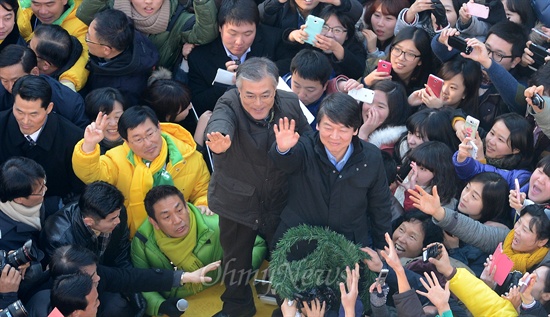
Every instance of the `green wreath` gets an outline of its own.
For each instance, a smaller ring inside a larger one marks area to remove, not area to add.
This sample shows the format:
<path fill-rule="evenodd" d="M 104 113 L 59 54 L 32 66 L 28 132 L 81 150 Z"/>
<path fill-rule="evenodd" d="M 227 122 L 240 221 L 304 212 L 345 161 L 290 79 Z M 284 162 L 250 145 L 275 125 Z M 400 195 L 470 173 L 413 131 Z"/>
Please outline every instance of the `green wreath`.
<path fill-rule="evenodd" d="M 340 291 L 339 286 L 340 282 L 346 283 L 346 266 L 353 268 L 357 262 L 363 259 L 371 259 L 368 255 L 360 250 L 359 246 L 346 239 L 343 235 L 337 233 L 327 228 L 302 225 L 289 229 L 278 243 L 272 254 L 272 259 L 269 266 L 271 283 L 274 289 L 281 298 L 295 299 L 299 294 L 304 294 L 315 288 L 329 288 L 336 294 L 338 303 L 340 302 Z M 360 291 L 359 295 L 366 310 L 369 306 L 369 296 L 368 287 L 374 282 L 376 275 L 365 267 L 361 272 Z"/>

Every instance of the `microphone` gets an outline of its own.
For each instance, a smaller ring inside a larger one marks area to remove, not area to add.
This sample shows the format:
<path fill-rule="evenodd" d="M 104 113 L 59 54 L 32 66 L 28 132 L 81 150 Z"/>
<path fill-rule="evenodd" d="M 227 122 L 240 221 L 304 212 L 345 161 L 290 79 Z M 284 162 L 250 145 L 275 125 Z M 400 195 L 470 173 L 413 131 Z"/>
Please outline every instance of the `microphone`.
<path fill-rule="evenodd" d="M 188 303 L 189 302 L 184 299 L 179 299 L 176 304 L 177 309 L 181 312 L 185 312 L 187 309 L 189 305 Z"/>

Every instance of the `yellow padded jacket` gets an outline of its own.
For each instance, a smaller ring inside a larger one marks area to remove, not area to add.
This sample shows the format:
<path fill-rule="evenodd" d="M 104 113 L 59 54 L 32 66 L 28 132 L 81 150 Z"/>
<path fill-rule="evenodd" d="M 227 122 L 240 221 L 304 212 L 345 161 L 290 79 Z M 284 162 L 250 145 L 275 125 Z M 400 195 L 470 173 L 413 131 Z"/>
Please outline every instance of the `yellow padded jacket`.
<path fill-rule="evenodd" d="M 458 268 L 457 272 L 449 282 L 450 291 L 462 301 L 474 317 L 517 317 L 518 313 L 510 301 L 501 297 L 483 282 L 464 268 Z"/>
<path fill-rule="evenodd" d="M 76 17 L 76 12 L 83 0 L 68 0 L 69 9 L 70 11 L 63 18 L 63 15 L 56 21 L 52 24 L 57 24 L 64 28 L 69 34 L 76 37 L 82 45 L 83 50 L 80 57 L 72 67 L 62 74 L 59 78 L 60 81 L 65 80 L 69 81 L 74 84 L 77 91 L 84 87 L 88 77 L 89 71 L 85 68 L 88 61 L 88 47 L 85 39 L 88 28 L 89 27 Z M 31 20 L 33 13 L 30 0 L 19 0 L 20 7 L 17 14 L 17 25 L 21 35 L 27 43 L 33 37 L 33 29 L 31 24 Z"/>
<path fill-rule="evenodd" d="M 83 139 L 75 145 L 72 161 L 75 174 L 86 184 L 101 180 L 116 186 L 125 196 L 125 204 L 128 214 L 128 222 L 131 238 L 147 217 L 143 201 L 130 201 L 129 194 L 135 166 L 127 157 L 130 149 L 126 142 L 108 151 L 104 155 L 100 155 L 100 148 L 97 144 L 94 151 L 87 154 L 81 150 Z M 183 158 L 177 162 L 169 161 L 166 166 L 166 170 L 171 176 L 175 186 L 182 192 L 186 200 L 192 203 L 196 206 L 207 205 L 207 192 L 210 175 L 203 157 L 196 149 L 196 144 L 191 134 L 180 125 L 169 123 L 160 123 L 161 131 L 169 136 L 176 145 Z M 151 189 L 143 188 L 143 197 Z"/>

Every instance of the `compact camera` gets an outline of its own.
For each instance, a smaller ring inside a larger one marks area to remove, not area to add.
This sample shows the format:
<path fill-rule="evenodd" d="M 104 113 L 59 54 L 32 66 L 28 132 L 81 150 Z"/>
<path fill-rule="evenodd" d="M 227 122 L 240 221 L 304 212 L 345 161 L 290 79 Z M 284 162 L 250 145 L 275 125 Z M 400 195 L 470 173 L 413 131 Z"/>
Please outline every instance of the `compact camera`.
<path fill-rule="evenodd" d="M 472 52 L 473 48 L 470 46 L 468 46 L 466 40 L 460 37 L 456 36 L 452 36 L 448 38 L 448 43 L 451 47 L 455 48 L 460 51 L 463 52 L 468 55 Z"/>
<path fill-rule="evenodd" d="M 423 259 L 424 262 L 428 262 L 428 259 L 431 258 L 436 258 L 441 252 L 441 246 L 438 244 L 436 244 L 429 247 L 424 250 L 422 255 Z"/>
<path fill-rule="evenodd" d="M 534 93 L 536 94 L 531 98 L 532 100 L 532 104 L 542 110 L 543 108 L 544 110 L 545 103 L 544 99 L 538 93 Z"/>

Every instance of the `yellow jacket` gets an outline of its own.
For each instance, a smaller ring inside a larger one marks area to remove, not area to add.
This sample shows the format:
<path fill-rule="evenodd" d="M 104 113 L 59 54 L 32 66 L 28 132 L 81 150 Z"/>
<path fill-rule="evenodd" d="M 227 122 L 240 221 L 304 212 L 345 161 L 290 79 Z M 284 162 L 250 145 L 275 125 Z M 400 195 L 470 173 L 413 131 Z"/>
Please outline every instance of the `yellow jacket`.
<path fill-rule="evenodd" d="M 100 155 L 100 148 L 97 144 L 94 151 L 88 154 L 84 153 L 81 148 L 83 140 L 76 144 L 73 154 L 72 162 L 75 173 L 84 183 L 88 184 L 100 180 L 107 182 L 117 187 L 125 196 L 125 204 L 128 214 L 128 224 L 132 238 L 139 227 L 147 217 L 143 201 L 130 201 L 129 194 L 135 167 L 127 157 L 130 149 L 126 142 L 119 146 L 107 151 L 104 155 Z M 191 134 L 179 125 L 170 123 L 161 123 L 161 131 L 170 136 L 184 159 L 173 164 L 172 160 L 166 164 L 166 170 L 171 176 L 175 186 L 182 191 L 186 200 L 197 206 L 207 205 L 207 192 L 210 175 L 203 157 L 196 149 L 196 145 Z M 143 196 L 151 189 L 143 188 Z"/>
<path fill-rule="evenodd" d="M 462 301 L 474 317 L 515 317 L 519 315 L 511 302 L 501 297 L 490 288 L 481 280 L 476 277 L 467 270 L 459 267 L 456 274 L 450 281 L 450 291 Z"/>
<path fill-rule="evenodd" d="M 59 81 L 66 80 L 72 82 L 75 86 L 77 91 L 81 89 L 86 83 L 89 71 L 85 67 L 88 61 L 88 47 L 85 38 L 87 32 L 88 26 L 81 21 L 76 16 L 76 12 L 83 0 L 68 0 L 68 4 L 71 6 L 74 1 L 74 6 L 69 10 L 71 10 L 63 20 L 58 24 L 62 27 L 71 35 L 76 37 L 82 45 L 83 49 L 80 57 L 74 65 L 60 76 Z M 27 43 L 33 37 L 33 29 L 31 23 L 33 12 L 30 6 L 32 1 L 26 0 L 19 0 L 20 6 L 17 15 L 17 24 L 21 35 Z"/>

